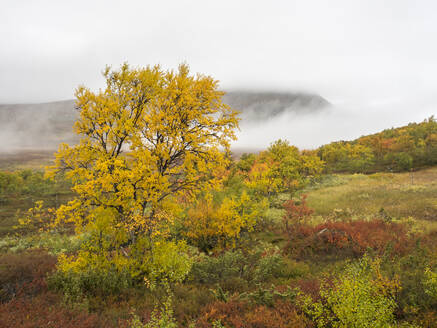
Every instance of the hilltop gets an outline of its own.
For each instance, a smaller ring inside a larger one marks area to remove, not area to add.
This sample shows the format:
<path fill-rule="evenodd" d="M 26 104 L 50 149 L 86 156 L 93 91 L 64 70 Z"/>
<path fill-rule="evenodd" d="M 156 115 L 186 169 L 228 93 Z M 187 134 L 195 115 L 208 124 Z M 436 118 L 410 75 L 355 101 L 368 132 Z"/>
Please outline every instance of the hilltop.
<path fill-rule="evenodd" d="M 296 92 L 297 93 L 285 92 L 264 92 L 242 91 L 230 91 L 224 97 L 224 102 L 228 104 L 232 107 L 242 112 L 243 121 L 253 122 L 256 121 L 262 121 L 273 118 L 285 113 L 311 114 L 322 110 L 331 105 L 328 101 L 319 95 L 315 94 Z"/>

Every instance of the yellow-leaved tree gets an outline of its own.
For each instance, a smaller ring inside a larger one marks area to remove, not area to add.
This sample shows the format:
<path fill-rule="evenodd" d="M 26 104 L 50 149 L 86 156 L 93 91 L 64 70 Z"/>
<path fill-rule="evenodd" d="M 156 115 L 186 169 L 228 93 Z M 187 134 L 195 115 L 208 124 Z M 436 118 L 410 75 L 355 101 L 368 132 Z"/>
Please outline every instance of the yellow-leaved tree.
<path fill-rule="evenodd" d="M 218 91 L 218 81 L 203 75 L 190 75 L 188 66 L 183 64 L 175 71 L 164 71 L 158 66 L 132 69 L 126 63 L 118 70 L 106 69 L 103 74 L 106 80 L 106 89 L 95 92 L 80 86 L 76 92 L 76 106 L 79 111 L 79 118 L 75 125 L 75 130 L 80 137 L 80 142 L 73 146 L 62 144 L 57 152 L 55 164 L 47 169 L 47 176 L 54 176 L 61 173 L 72 182 L 76 198 L 57 209 L 55 224 L 66 222 L 74 223 L 77 233 L 86 232 L 91 238 L 78 255 L 61 258 L 60 270 L 85 270 L 93 266 L 105 268 L 126 269 L 136 277 L 149 277 L 178 280 L 186 270 L 187 265 L 177 263 L 182 257 L 174 243 L 164 238 L 174 214 L 178 211 L 177 198 L 183 195 L 185 199 L 215 183 L 214 174 L 217 168 L 226 165 L 228 160 L 226 155 L 231 140 L 235 138 L 234 132 L 238 127 L 237 113 L 221 101 L 224 92 Z M 173 255 L 166 253 L 166 264 L 161 263 L 164 257 L 158 255 L 174 249 Z M 170 272 L 162 272 L 167 265 L 172 271 L 181 271 L 180 275 Z"/>
<path fill-rule="evenodd" d="M 235 246 L 235 242 L 239 239 L 243 231 L 252 231 L 260 217 L 262 217 L 268 205 L 265 201 L 259 201 L 250 197 L 244 189 L 239 195 L 226 195 L 218 200 L 214 198 L 212 193 L 208 193 L 197 198 L 196 200 L 188 210 L 187 215 L 182 221 L 181 224 L 184 229 L 183 235 L 201 250 L 206 252 L 216 247 L 220 247 Z"/>
<path fill-rule="evenodd" d="M 271 144 L 267 151 L 262 152 L 254 161 L 252 166 L 246 175 L 246 185 L 258 194 L 266 196 L 273 195 L 279 193 L 289 193 L 292 197 L 295 192 L 316 179 L 322 174 L 324 167 L 324 163 L 319 157 L 314 154 L 300 152 L 298 148 L 289 144 L 289 142 L 279 139 Z"/>

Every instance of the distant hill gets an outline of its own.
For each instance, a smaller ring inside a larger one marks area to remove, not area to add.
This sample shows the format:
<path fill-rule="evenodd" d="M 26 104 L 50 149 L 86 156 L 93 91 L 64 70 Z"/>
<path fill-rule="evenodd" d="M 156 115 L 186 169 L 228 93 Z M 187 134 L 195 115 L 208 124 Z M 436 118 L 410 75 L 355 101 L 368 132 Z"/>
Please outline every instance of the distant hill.
<path fill-rule="evenodd" d="M 241 91 L 231 91 L 226 94 L 223 101 L 228 104 L 233 108 L 242 112 L 243 121 L 262 121 L 273 118 L 282 114 L 286 113 L 307 114 L 322 110 L 330 105 L 328 101 L 319 95 L 306 93 L 278 92 L 263 92 Z"/>
<path fill-rule="evenodd" d="M 35 104 L 10 104 L 0 105 L 0 151 L 5 151 L 21 149 L 34 149 L 49 150 L 57 148 L 60 142 L 74 143 L 77 139 L 73 132 L 73 124 L 78 115 L 77 111 L 74 107 L 74 100 L 67 100 L 55 102 Z M 320 95 L 300 93 L 286 93 L 239 91 L 233 91 L 227 93 L 223 100 L 233 108 L 241 111 L 243 122 L 263 122 L 268 119 L 275 117 L 287 112 L 300 113 L 311 113 L 321 110 L 330 104 Z"/>

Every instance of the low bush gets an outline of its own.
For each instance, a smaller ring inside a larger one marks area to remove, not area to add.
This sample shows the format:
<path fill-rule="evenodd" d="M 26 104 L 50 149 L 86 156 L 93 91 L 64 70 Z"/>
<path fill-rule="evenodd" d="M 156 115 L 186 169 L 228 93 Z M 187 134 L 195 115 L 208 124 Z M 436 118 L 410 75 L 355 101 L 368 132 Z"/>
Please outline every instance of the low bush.
<path fill-rule="evenodd" d="M 423 316 L 427 317 L 431 316 L 433 311 L 437 316 L 437 295 L 434 294 L 436 290 L 435 277 L 435 272 L 437 272 L 437 260 L 436 251 L 419 243 L 406 255 L 395 260 L 388 259 L 382 263 L 384 271 L 391 275 L 398 275 L 402 288 L 398 294 L 397 302 L 399 306 L 397 317 L 411 321 Z"/>
<path fill-rule="evenodd" d="M 284 258 L 278 248 L 270 246 L 260 246 L 251 251 L 244 252 L 241 250 L 228 251 L 218 256 L 211 256 L 201 255 L 193 265 L 189 278 L 193 282 L 212 285 L 218 284 L 227 291 L 244 291 L 248 285 L 268 282 L 278 278 L 291 278 L 299 276 L 307 272 L 308 268 L 306 265 L 297 263 Z"/>
<path fill-rule="evenodd" d="M 116 324 L 96 314 L 92 314 L 79 310 L 66 307 L 62 305 L 62 299 L 57 295 L 50 293 L 45 293 L 33 298 L 24 297 L 16 298 L 7 303 L 0 304 L 0 327 L 9 328 L 14 328 L 18 327 L 23 328 L 51 327 L 74 328 L 93 328 L 108 327 L 106 328 L 116 327 Z"/>
<path fill-rule="evenodd" d="M 193 319 L 197 317 L 203 308 L 208 304 L 212 303 L 216 301 L 214 294 L 210 290 L 209 286 L 203 286 L 188 284 L 178 284 L 173 287 L 174 299 L 174 313 L 177 320 L 180 323 L 188 325 Z"/>
<path fill-rule="evenodd" d="M 44 279 L 48 273 L 54 270 L 56 262 L 56 258 L 41 250 L 35 250 L 19 253 L 9 253 L 0 255 L 0 301 L 3 302 L 7 301 L 19 293 L 32 294 L 36 293 L 45 287 Z"/>
<path fill-rule="evenodd" d="M 352 328 L 372 327 L 379 328 L 390 327 L 394 322 L 395 317 L 394 312 L 396 308 L 395 296 L 400 287 L 398 279 L 390 279 L 382 275 L 380 269 L 380 261 L 376 260 L 370 260 L 366 255 L 359 262 L 350 264 L 342 274 L 331 283 L 322 283 L 320 290 L 320 300 L 314 300 L 311 296 L 301 293 L 299 302 L 304 312 L 321 328 L 325 327 Z"/>
<path fill-rule="evenodd" d="M 292 303 L 279 301 L 273 307 L 263 306 L 251 306 L 248 302 L 233 300 L 227 302 L 216 302 L 205 307 L 202 314 L 198 319 L 195 327 L 201 328 L 214 327 L 255 328 L 290 328 L 311 327 L 309 321 L 302 315 L 298 313 L 295 307 Z"/>
<path fill-rule="evenodd" d="M 425 291 L 432 299 L 437 300 L 437 272 L 433 272 L 428 266 L 425 271 L 425 280 L 424 278 Z"/>
<path fill-rule="evenodd" d="M 244 293 L 239 295 L 240 300 L 245 300 L 252 304 L 261 305 L 272 307 L 275 305 L 278 300 L 289 301 L 294 301 L 297 294 L 296 290 L 292 289 L 289 287 L 285 289 L 283 288 L 278 288 L 273 285 L 269 288 L 263 288 L 262 286 L 258 286 L 256 290 L 249 292 Z"/>
<path fill-rule="evenodd" d="M 389 248 L 392 253 L 400 255 L 405 254 L 413 242 L 409 237 L 407 227 L 402 224 L 387 222 L 381 219 L 375 219 L 370 221 L 363 220 L 347 221 L 331 221 L 314 226 L 304 225 L 297 226 L 288 242 L 286 248 L 289 252 L 298 257 L 317 254 L 346 254 L 351 256 L 358 257 L 369 251 L 373 251 L 380 255 L 384 254 Z"/>
<path fill-rule="evenodd" d="M 123 295 L 133 287 L 144 290 L 176 283 L 182 282 L 191 269 L 192 259 L 184 242 L 176 242 L 164 240 L 157 240 L 151 245 L 146 237 L 138 239 L 135 246 L 113 249 L 110 244 L 104 252 L 96 253 L 93 248 L 95 244 L 93 239 L 88 240 L 76 254 L 69 255 L 59 254 L 57 272 L 48 278 L 49 285 L 52 289 L 63 292 L 68 299 L 75 301 L 94 296 Z"/>
<path fill-rule="evenodd" d="M 285 210 L 285 214 L 283 217 L 283 224 L 284 224 L 283 228 L 285 233 L 291 238 L 293 235 L 295 230 L 304 223 L 304 219 L 310 216 L 314 211 L 308 207 L 306 199 L 308 195 L 302 195 L 300 200 L 296 201 L 292 199 L 289 200 L 284 203 L 283 206 Z"/>
<path fill-rule="evenodd" d="M 72 303 L 80 302 L 89 297 L 105 297 L 111 295 L 118 295 L 121 297 L 130 288 L 134 287 L 135 283 L 129 272 L 120 272 L 116 270 L 100 270 L 89 269 L 91 270 L 76 272 L 72 270 L 68 271 L 59 270 L 47 278 L 48 285 L 50 289 L 63 293 L 67 302 Z"/>
<path fill-rule="evenodd" d="M 177 328 L 178 326 L 173 314 L 173 308 L 172 297 L 168 296 L 161 307 L 156 306 L 146 323 L 143 323 L 141 319 L 138 315 L 134 314 L 129 326 L 129 328 Z"/>

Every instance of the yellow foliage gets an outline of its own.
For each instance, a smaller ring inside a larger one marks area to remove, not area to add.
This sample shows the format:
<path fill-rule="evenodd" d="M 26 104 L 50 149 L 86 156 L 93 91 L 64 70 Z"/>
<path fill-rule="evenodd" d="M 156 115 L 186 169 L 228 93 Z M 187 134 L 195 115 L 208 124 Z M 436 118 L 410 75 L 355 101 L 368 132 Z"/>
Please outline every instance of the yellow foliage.
<path fill-rule="evenodd" d="M 95 220 L 93 212 L 98 207 L 114 209 L 116 213 L 115 224 L 134 234 L 141 232 L 154 234 L 163 221 L 169 220 L 177 209 L 164 202 L 167 198 L 182 195 L 193 195 L 202 188 L 215 185 L 217 181 L 214 176 L 215 171 L 229 161 L 221 149 L 228 150 L 230 140 L 235 139 L 234 131 L 238 126 L 237 113 L 220 101 L 224 93 L 217 90 L 219 83 L 206 75 L 191 76 L 187 65 L 181 65 L 177 71 L 164 71 L 158 66 L 134 69 L 124 64 L 118 72 L 105 69 L 106 89 L 95 93 L 84 87 L 79 87 L 76 92 L 76 105 L 81 115 L 75 126 L 75 130 L 81 137 L 80 143 L 74 146 L 63 144 L 59 147 L 54 165 L 47 169 L 47 176 L 52 177 L 62 171 L 73 183 L 73 189 L 77 195 L 75 199 L 57 210 L 57 222 L 74 222 L 79 230 Z"/>
<path fill-rule="evenodd" d="M 41 200 L 34 203 L 34 207 L 30 208 L 25 212 L 23 216 L 18 218 L 18 226 L 15 226 L 15 228 L 19 228 L 24 226 L 28 227 L 37 228 L 42 231 L 53 226 L 56 219 L 56 214 L 53 208 L 44 208 L 44 202 Z"/>
<path fill-rule="evenodd" d="M 200 247 L 205 246 L 205 243 L 209 244 L 208 240 L 214 239 L 215 243 L 224 246 L 229 242 L 233 242 L 239 237 L 242 230 L 252 230 L 256 222 L 257 217 L 261 215 L 267 209 L 267 202 L 254 202 L 245 191 L 239 197 L 233 196 L 226 196 L 219 202 L 215 202 L 211 194 L 208 194 L 204 197 L 197 200 L 194 205 L 188 211 L 187 216 L 182 222 L 187 237 L 197 242 Z"/>
<path fill-rule="evenodd" d="M 180 65 L 178 71 L 164 71 L 158 66 L 132 69 L 126 63 L 117 71 L 105 70 L 106 89 L 95 92 L 80 86 L 76 92 L 76 106 L 79 110 L 79 118 L 75 125 L 75 132 L 80 135 L 80 142 L 73 146 L 61 144 L 55 158 L 55 164 L 46 170 L 47 178 L 62 174 L 72 182 L 75 198 L 57 209 L 54 224 L 75 223 L 77 233 L 85 231 L 90 237 L 77 255 L 59 258 L 59 270 L 66 272 L 79 272 L 92 269 L 108 271 L 114 269 L 119 272 L 128 270 L 134 279 L 181 281 L 189 270 L 190 260 L 181 253 L 186 247 L 181 243 L 175 243 L 167 240 L 174 217 L 181 215 L 182 205 L 177 202 L 183 196 L 187 201 L 200 192 L 219 185 L 224 173 L 222 167 L 227 167 L 230 141 L 235 138 L 234 130 L 238 127 L 237 113 L 220 100 L 225 93 L 218 90 L 218 81 L 203 75 L 191 76 L 187 65 Z M 241 204 L 229 199 L 221 210 L 233 226 L 243 226 L 239 220 L 249 221 L 244 212 L 241 219 L 233 214 Z M 222 232 L 228 229 L 226 225 L 221 227 Z"/>
<path fill-rule="evenodd" d="M 395 295 L 400 289 L 400 283 L 398 278 L 390 279 L 382 275 L 380 271 L 380 260 L 372 260 L 365 256 L 358 262 L 350 264 L 343 273 L 330 284 L 323 283 L 320 290 L 321 300 L 313 300 L 311 296 L 300 293 L 299 297 L 299 301 L 305 313 L 311 317 L 318 327 L 358 328 L 363 327 L 393 327 L 394 321 L 394 312 L 396 308 Z"/>
<path fill-rule="evenodd" d="M 299 152 L 298 148 L 289 144 L 287 141 L 277 140 L 271 145 L 267 151 L 261 153 L 255 161 L 248 173 L 246 179 L 246 186 L 252 189 L 258 194 L 265 196 L 280 192 L 286 192 L 293 193 L 310 181 L 318 177 L 322 174 L 324 167 L 324 162 L 318 158 L 315 154 L 306 153 L 304 154 Z"/>

